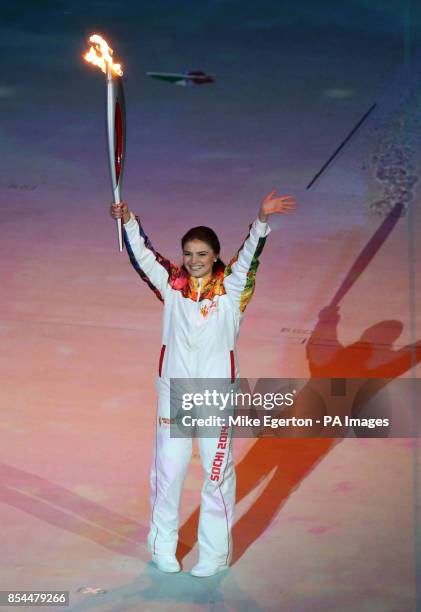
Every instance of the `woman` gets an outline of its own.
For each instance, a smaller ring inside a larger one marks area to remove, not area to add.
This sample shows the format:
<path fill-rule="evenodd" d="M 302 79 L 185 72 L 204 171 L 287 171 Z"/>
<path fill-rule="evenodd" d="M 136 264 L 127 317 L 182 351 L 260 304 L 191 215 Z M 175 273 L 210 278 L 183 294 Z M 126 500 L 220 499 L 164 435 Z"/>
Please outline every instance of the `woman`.
<path fill-rule="evenodd" d="M 258 259 L 270 229 L 266 221 L 271 214 L 293 212 L 296 202 L 289 196 L 277 196 L 273 190 L 262 201 L 258 217 L 250 227 L 250 231 L 241 248 L 226 267 L 221 260 L 219 240 L 213 230 L 202 226 L 190 229 L 182 240 L 182 267 L 175 266 L 154 250 L 137 217 L 130 212 L 126 203 L 113 204 L 110 209 L 111 217 L 123 219 L 125 244 L 133 267 L 164 304 L 163 321 L 163 337 L 158 369 L 157 389 L 159 394 L 154 458 L 151 473 L 152 505 L 151 526 L 148 538 L 148 544 L 154 562 L 160 570 L 167 572 L 180 572 L 180 565 L 175 556 L 178 537 L 178 514 L 180 495 L 192 450 L 192 438 L 175 438 L 170 436 L 170 379 L 221 378 L 234 382 L 239 375 L 236 345 L 241 319 L 254 291 L 256 271 L 259 263 Z M 202 465 L 205 471 L 205 480 L 202 490 L 198 536 L 199 550 L 199 561 L 190 574 L 200 577 L 210 576 L 228 567 L 232 553 L 231 531 L 235 498 L 235 474 L 232 457 L 230 431 L 222 430 L 219 437 L 198 439 Z"/>

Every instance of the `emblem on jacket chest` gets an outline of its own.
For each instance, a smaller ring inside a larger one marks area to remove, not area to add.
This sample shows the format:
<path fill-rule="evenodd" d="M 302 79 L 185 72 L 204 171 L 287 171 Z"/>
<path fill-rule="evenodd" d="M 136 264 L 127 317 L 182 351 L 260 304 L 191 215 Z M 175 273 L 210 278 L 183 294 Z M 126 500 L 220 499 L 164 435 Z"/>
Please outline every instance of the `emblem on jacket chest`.
<path fill-rule="evenodd" d="M 214 299 L 209 305 L 203 305 L 201 308 L 201 313 L 203 317 L 204 318 L 208 317 L 209 314 L 213 314 L 211 313 L 214 312 L 218 309 L 218 301 Z"/>

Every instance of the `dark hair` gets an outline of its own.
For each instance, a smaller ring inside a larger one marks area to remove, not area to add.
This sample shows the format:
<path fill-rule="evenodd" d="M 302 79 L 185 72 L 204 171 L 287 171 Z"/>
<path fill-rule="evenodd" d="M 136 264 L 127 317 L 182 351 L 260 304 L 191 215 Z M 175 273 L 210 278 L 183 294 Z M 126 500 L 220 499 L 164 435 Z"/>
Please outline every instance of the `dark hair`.
<path fill-rule="evenodd" d="M 211 228 L 204 226 L 199 226 L 190 229 L 181 239 L 181 245 L 183 250 L 186 243 L 193 240 L 199 240 L 209 245 L 217 256 L 217 261 L 213 265 L 212 272 L 216 272 L 225 269 L 225 265 L 219 257 L 220 249 L 220 242 L 215 232 Z"/>

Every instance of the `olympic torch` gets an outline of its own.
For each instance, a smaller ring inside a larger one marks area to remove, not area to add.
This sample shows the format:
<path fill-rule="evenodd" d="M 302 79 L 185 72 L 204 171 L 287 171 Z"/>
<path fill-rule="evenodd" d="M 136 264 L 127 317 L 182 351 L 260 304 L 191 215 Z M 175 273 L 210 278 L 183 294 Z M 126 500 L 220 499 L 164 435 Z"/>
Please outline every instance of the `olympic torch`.
<path fill-rule="evenodd" d="M 122 80 L 123 71 L 120 64 L 114 63 L 112 57 L 113 51 L 99 34 L 93 34 L 88 40 L 92 44 L 87 53 L 83 56 L 85 60 L 99 67 L 106 76 L 106 86 L 107 90 L 106 101 L 106 120 L 109 166 L 110 170 L 114 203 L 119 203 L 121 199 L 121 187 L 125 153 L 125 132 L 126 128 L 125 113 L 125 104 Z M 117 219 L 118 241 L 119 251 L 123 251 L 123 242 L 122 223 L 121 219 Z"/>

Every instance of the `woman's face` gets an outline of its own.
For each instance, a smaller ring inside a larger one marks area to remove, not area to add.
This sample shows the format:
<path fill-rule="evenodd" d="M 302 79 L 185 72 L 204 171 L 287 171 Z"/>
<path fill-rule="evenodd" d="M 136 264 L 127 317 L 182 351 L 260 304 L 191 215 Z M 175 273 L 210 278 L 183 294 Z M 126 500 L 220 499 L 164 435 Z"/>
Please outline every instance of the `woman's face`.
<path fill-rule="evenodd" d="M 185 243 L 183 250 L 183 263 L 190 275 L 196 278 L 200 278 L 205 276 L 211 274 L 213 265 L 218 256 L 208 244 L 199 240 L 192 240 Z"/>

